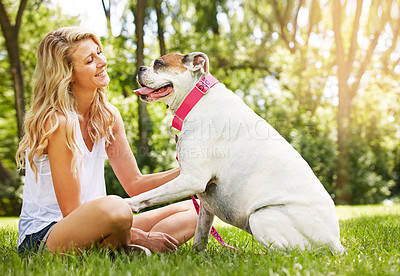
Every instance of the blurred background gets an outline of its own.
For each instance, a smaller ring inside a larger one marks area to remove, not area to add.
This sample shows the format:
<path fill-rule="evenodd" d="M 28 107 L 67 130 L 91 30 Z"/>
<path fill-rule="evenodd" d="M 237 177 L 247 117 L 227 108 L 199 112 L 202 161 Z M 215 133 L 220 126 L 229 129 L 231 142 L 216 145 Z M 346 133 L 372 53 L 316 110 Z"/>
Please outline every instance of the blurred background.
<path fill-rule="evenodd" d="M 101 39 L 108 62 L 108 71 L 111 81 L 107 91 L 108 100 L 119 108 L 124 120 L 129 142 L 143 173 L 159 172 L 179 165 L 175 160 L 175 141 L 167 134 L 172 117 L 163 103 L 145 105 L 131 91 L 137 87 L 136 76 L 137 68 L 166 53 L 187 53 L 200 50 L 210 57 L 210 72 L 241 98 L 258 114 L 280 132 L 307 161 L 337 204 L 391 204 L 399 202 L 400 188 L 400 41 L 400 0 L 367 1 L 359 0 L 192 0 L 122 0 L 89 0 L 85 1 L 37 0 L 0 0 L 0 131 L 0 215 L 19 215 L 24 177 L 16 170 L 15 155 L 22 128 L 23 117 L 30 104 L 37 48 L 41 39 L 51 31 L 64 26 L 81 25 L 95 32 Z M 106 159 L 106 180 L 108 193 L 126 196 Z"/>

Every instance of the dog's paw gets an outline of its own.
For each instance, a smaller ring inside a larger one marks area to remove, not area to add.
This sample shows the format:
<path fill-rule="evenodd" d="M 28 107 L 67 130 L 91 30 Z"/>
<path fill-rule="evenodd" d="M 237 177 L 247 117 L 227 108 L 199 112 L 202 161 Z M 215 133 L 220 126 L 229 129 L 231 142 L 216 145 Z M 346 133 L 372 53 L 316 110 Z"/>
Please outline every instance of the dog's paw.
<path fill-rule="evenodd" d="M 126 201 L 131 209 L 134 213 L 138 213 L 140 209 L 139 208 L 135 203 L 134 199 L 132 198 L 125 198 L 124 200 Z"/>
<path fill-rule="evenodd" d="M 201 252 L 207 252 L 207 243 L 196 243 L 198 244 L 194 244 L 193 247 L 196 250 L 194 251 Z"/>

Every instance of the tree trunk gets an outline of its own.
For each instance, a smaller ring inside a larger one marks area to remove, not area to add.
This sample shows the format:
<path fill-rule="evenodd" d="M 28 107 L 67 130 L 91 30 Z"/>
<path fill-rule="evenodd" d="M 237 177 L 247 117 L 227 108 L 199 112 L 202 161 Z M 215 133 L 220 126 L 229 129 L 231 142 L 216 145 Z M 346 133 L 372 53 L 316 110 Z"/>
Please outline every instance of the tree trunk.
<path fill-rule="evenodd" d="M 397 196 L 400 195 L 400 147 L 399 145 L 397 149 L 395 152 L 395 156 L 396 156 L 395 160 L 394 173 L 393 171 L 394 176 L 395 184 L 391 189 L 391 193 L 393 196 Z"/>
<path fill-rule="evenodd" d="M 163 14 L 161 8 L 162 0 L 154 0 L 154 3 L 157 17 L 158 35 L 159 45 L 160 51 L 160 55 L 162 56 L 166 54 L 166 50 L 164 34 L 164 25 Z"/>
<path fill-rule="evenodd" d="M 19 185 L 19 182 L 16 182 L 12 174 L 8 169 L 4 167 L 0 160 L 0 216 L 18 216 L 20 212 L 22 202 L 17 193 Z"/>
<path fill-rule="evenodd" d="M 111 0 L 108 1 L 108 9 L 105 5 L 105 0 L 102 0 L 102 2 L 103 10 L 104 10 L 107 22 L 108 36 L 109 38 L 112 37 L 111 17 Z"/>
<path fill-rule="evenodd" d="M 353 25 L 352 35 L 350 38 L 350 48 L 347 56 L 345 53 L 344 44 L 341 30 L 342 20 L 342 8 L 340 0 L 333 1 L 333 23 L 335 42 L 336 62 L 338 69 L 337 77 L 338 79 L 338 95 L 339 101 L 337 117 L 337 142 L 339 154 L 336 161 L 336 175 L 335 202 L 338 204 L 350 204 L 352 199 L 350 177 L 351 168 L 350 165 L 350 134 L 351 112 L 352 101 L 357 91 L 359 83 L 355 85 L 353 89 L 349 88 L 348 82 L 352 68 L 356 50 L 358 47 L 357 40 L 355 40 L 359 27 L 359 22 L 361 14 L 362 0 L 357 0 L 357 9 Z"/>
<path fill-rule="evenodd" d="M 0 159 L 0 182 L 2 187 L 8 186 L 9 187 L 14 187 L 15 185 L 15 181 L 12 174 L 10 173 L 8 169 L 4 167 Z"/>
<path fill-rule="evenodd" d="M 14 84 L 15 108 L 17 112 L 17 118 L 18 136 L 20 140 L 23 135 L 23 124 L 25 112 L 25 103 L 24 88 L 24 84 L 21 64 L 20 59 L 19 47 L 17 34 L 11 41 L 7 40 L 7 47 L 9 55 L 10 61 L 10 72 L 11 72 Z"/>
<path fill-rule="evenodd" d="M 360 48 L 357 41 L 357 37 L 360 25 L 360 20 L 362 12 L 363 0 L 357 0 L 357 4 L 349 44 L 350 45 L 347 55 L 345 51 L 341 28 L 343 7 L 340 0 L 333 0 L 333 24 L 336 50 L 336 56 L 339 96 L 339 101 L 337 117 L 338 131 L 337 141 L 339 154 L 336 164 L 336 197 L 335 201 L 339 204 L 350 204 L 352 201 L 352 190 L 350 180 L 351 167 L 350 158 L 350 138 L 351 114 L 352 102 L 360 86 L 361 79 L 364 74 L 367 67 L 376 48 L 383 29 L 390 15 L 390 6 L 386 9 L 381 17 L 381 21 L 372 39 L 358 68 L 353 65 L 357 52 Z M 349 85 L 352 72 L 356 79 Z"/>
<path fill-rule="evenodd" d="M 136 9 L 133 9 L 136 36 L 136 40 L 137 48 L 136 53 L 137 73 L 139 70 L 140 66 L 144 65 L 144 24 L 145 18 L 146 0 L 138 0 L 137 2 Z M 138 104 L 138 117 L 139 133 L 139 141 L 138 154 L 139 160 L 145 160 L 148 155 L 149 151 L 148 139 L 149 133 L 148 124 L 149 118 L 146 103 L 142 102 L 139 97 L 137 98 Z M 144 164 L 139 164 L 139 167 L 143 167 Z"/>
<path fill-rule="evenodd" d="M 28 0 L 21 0 L 18 12 L 15 21 L 15 25 L 11 25 L 11 23 L 2 1 L 0 0 L 0 23 L 3 34 L 5 38 L 5 42 L 7 51 L 10 63 L 10 71 L 13 79 L 14 85 L 15 103 L 15 107 L 17 115 L 18 136 L 21 140 L 23 133 L 23 122 L 25 111 L 25 107 L 24 86 L 22 70 L 20 58 L 18 37 L 23 11 L 25 10 L 26 4 Z"/>
<path fill-rule="evenodd" d="M 348 88 L 343 85 L 343 80 L 339 86 L 339 101 L 337 117 L 337 140 L 338 150 L 339 154 L 336 161 L 336 177 L 337 175 L 335 192 L 336 194 L 335 202 L 338 204 L 350 204 L 352 199 L 352 192 L 350 182 L 350 174 L 351 170 L 350 157 L 350 136 L 351 114 L 351 109 L 352 101 L 348 98 L 349 93 Z"/>

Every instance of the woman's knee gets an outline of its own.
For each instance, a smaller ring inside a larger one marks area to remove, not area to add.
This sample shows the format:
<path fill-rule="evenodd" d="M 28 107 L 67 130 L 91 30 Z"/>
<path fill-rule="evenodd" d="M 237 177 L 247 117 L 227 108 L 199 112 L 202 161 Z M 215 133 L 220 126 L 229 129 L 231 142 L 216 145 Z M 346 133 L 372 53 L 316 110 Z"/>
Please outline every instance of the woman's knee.
<path fill-rule="evenodd" d="M 131 210 L 128 204 L 120 197 L 111 195 L 112 196 L 107 196 L 100 199 L 98 203 L 98 211 L 101 212 L 100 216 L 108 222 L 112 227 L 116 227 L 122 229 L 130 229 L 132 225 L 133 215 Z"/>
<path fill-rule="evenodd" d="M 192 220 L 197 224 L 198 215 L 195 207 L 192 201 L 193 200 L 188 200 L 183 202 L 184 205 L 183 206 L 191 216 Z"/>
<path fill-rule="evenodd" d="M 185 213 L 186 214 L 188 223 L 195 225 L 193 226 L 195 227 L 197 223 L 198 215 L 194 206 L 192 200 L 188 200 L 177 203 L 178 204 L 179 204 L 180 211 Z"/>
<path fill-rule="evenodd" d="M 192 200 L 187 200 L 183 201 L 180 202 L 176 203 L 175 203 L 181 212 L 184 211 L 196 213 L 196 211 L 193 203 Z"/>

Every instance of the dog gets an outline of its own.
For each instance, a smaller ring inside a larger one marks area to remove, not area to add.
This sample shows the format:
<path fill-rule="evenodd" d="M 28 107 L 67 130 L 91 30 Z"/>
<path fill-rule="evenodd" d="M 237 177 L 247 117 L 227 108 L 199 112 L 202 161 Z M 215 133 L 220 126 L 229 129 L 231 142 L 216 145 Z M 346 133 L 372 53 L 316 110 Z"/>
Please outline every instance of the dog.
<path fill-rule="evenodd" d="M 145 102 L 163 101 L 174 115 L 181 131 L 177 141 L 177 156 L 181 171 L 178 177 L 157 188 L 126 200 L 134 212 L 149 206 L 178 200 L 196 194 L 200 202 L 200 212 L 193 242 L 195 249 L 202 251 L 206 250 L 208 239 L 214 216 L 253 235 L 265 248 L 282 250 L 316 248 L 326 247 L 335 252 L 343 252 L 338 222 L 333 201 L 308 164 L 292 146 L 270 125 L 245 104 L 240 98 L 215 79 L 209 81 L 209 59 L 205 53 L 195 52 L 186 55 L 178 54 L 167 54 L 153 61 L 150 67 L 141 66 L 136 78 L 142 87 L 134 92 Z M 177 114 L 192 90 L 202 92 L 191 110 L 185 116 Z M 204 87 L 209 90 L 203 94 Z"/>

